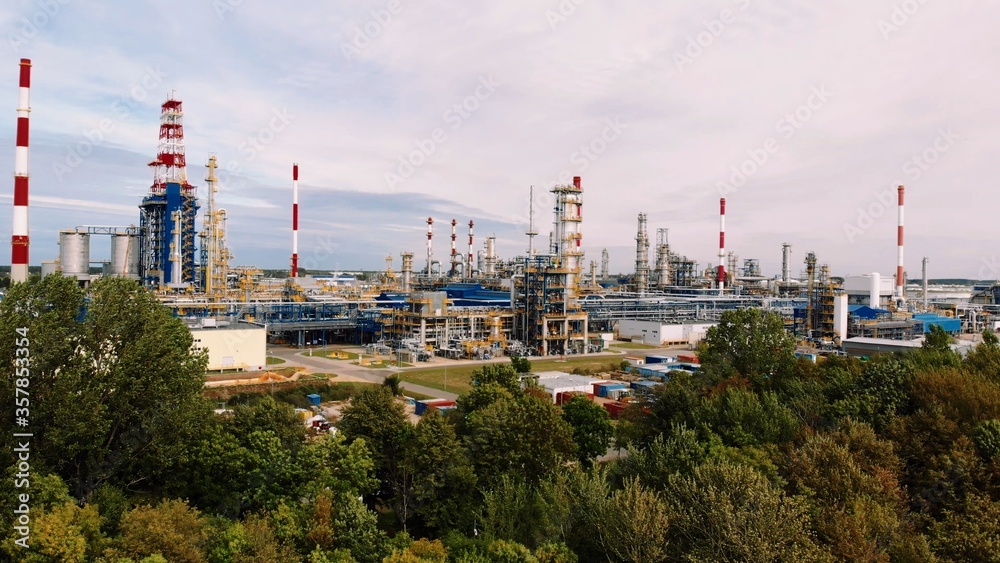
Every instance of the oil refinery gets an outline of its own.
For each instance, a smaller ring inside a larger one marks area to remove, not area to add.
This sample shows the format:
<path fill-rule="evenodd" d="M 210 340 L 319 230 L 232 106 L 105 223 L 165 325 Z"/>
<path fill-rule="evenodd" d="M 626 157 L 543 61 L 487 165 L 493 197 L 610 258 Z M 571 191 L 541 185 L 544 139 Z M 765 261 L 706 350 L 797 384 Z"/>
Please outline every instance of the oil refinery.
<path fill-rule="evenodd" d="M 600 352 L 610 336 L 657 345 L 693 346 L 725 310 L 753 307 L 779 312 L 802 345 L 826 353 L 886 351 L 919 338 L 934 324 L 957 336 L 1000 327 L 1000 284 L 977 284 L 966 297 L 930 294 L 926 257 L 921 261 L 923 284 L 908 284 L 904 259 L 904 186 L 898 186 L 897 258 L 892 275 L 836 276 L 818 255 L 804 248 L 801 271 L 796 274 L 791 243 L 781 245 L 781 272 L 766 276 L 757 257 L 739 258 L 726 236 L 726 198 L 719 199 L 718 263 L 700 264 L 668 241 L 668 228 L 656 228 L 651 262 L 649 224 L 659 219 L 637 208 L 634 271 L 619 276 L 609 271 L 609 250 L 585 236 L 583 178 L 547 187 L 554 201 L 547 248 L 536 243 L 541 231 L 532 210 L 523 254 L 499 256 L 495 236 L 475 237 L 475 218 L 414 217 L 414 226 L 426 223 L 426 241 L 412 240 L 398 248 L 400 271 L 393 270 L 394 256 L 385 257 L 385 270 L 357 278 L 303 275 L 299 267 L 299 163 L 290 163 L 289 198 L 291 205 L 288 275 L 266 277 L 260 268 L 236 265 L 227 240 L 227 224 L 241 217 L 231 217 L 217 204 L 217 194 L 226 190 L 215 174 L 220 164 L 214 155 L 207 159 L 201 190 L 188 177 L 182 100 L 173 95 L 161 104 L 157 152 L 148 164 L 153 176 L 132 225 L 70 225 L 58 232 L 59 256 L 42 262 L 42 275 L 69 275 L 85 286 L 99 276 L 122 276 L 143 284 L 192 326 L 256 325 L 265 329 L 267 341 L 301 347 L 343 342 L 371 344 L 415 361 L 432 354 L 452 358 L 481 358 L 507 354 L 551 356 Z M 31 61 L 20 60 L 12 251 L 12 281 L 26 281 L 28 261 L 28 122 Z M 445 257 L 435 256 L 434 237 L 445 237 Z M 413 248 L 426 243 L 426 256 L 420 265 Z M 524 192 L 533 201 L 534 187 Z M 601 259 L 586 262 L 586 253 Z"/>

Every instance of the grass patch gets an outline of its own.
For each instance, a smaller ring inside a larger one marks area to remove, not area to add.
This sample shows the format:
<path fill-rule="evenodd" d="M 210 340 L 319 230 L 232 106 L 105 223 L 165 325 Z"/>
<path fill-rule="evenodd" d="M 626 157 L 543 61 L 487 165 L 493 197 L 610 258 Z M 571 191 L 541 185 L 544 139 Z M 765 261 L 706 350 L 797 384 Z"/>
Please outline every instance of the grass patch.
<path fill-rule="evenodd" d="M 610 345 L 610 346 L 614 348 L 627 349 L 654 349 L 658 347 L 642 343 L 632 342 L 616 342 Z"/>
<path fill-rule="evenodd" d="M 401 381 L 463 395 L 472 389 L 471 376 L 473 371 L 482 366 L 476 365 L 462 365 L 446 368 L 440 367 L 411 370 L 399 373 Z M 569 356 L 565 361 L 547 359 L 541 360 L 530 358 L 533 372 L 552 371 L 561 371 L 589 375 L 616 370 L 621 362 L 621 358 L 617 356 L 600 356 L 578 357 Z"/>
<path fill-rule="evenodd" d="M 268 356 L 266 359 L 266 365 L 275 365 L 282 364 L 286 363 L 286 360 L 282 358 L 273 356 Z"/>
<path fill-rule="evenodd" d="M 323 402 L 345 400 L 357 394 L 362 388 L 379 384 L 363 382 L 334 382 L 313 379 L 287 382 L 244 385 L 235 387 L 206 389 L 202 396 L 218 401 L 226 401 L 230 407 L 242 404 L 254 404 L 267 395 L 272 395 L 278 400 L 300 408 L 308 408 L 311 403 L 305 398 L 307 394 L 319 394 Z"/>

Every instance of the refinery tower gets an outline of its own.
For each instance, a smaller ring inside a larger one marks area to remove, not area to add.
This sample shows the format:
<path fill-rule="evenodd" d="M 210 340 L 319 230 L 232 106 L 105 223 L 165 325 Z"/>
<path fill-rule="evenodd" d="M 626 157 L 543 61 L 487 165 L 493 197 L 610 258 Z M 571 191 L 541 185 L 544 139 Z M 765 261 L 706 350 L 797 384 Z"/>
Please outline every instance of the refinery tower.
<path fill-rule="evenodd" d="M 183 122 L 182 102 L 172 96 L 161 107 L 159 142 L 156 158 L 149 165 L 153 171 L 153 182 L 140 206 L 141 214 L 140 232 L 141 240 L 140 269 L 145 285 L 155 287 L 170 285 L 176 287 L 196 282 L 195 247 L 195 224 L 198 208 L 196 188 L 187 182 Z"/>

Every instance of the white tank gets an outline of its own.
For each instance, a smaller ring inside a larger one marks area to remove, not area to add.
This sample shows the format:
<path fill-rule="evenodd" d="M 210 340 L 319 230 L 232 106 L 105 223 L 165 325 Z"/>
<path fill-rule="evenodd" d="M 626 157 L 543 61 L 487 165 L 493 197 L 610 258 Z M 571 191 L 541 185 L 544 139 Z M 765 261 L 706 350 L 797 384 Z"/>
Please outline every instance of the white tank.
<path fill-rule="evenodd" d="M 89 278 L 90 249 L 90 236 L 86 233 L 82 233 L 71 230 L 59 232 L 59 261 L 63 275 L 80 279 Z"/>
<path fill-rule="evenodd" d="M 109 275 L 113 276 L 122 277 L 139 280 L 139 238 L 137 235 L 123 234 L 116 234 L 111 236 L 111 258 Z"/>
<path fill-rule="evenodd" d="M 58 269 L 58 262 L 54 260 L 50 261 L 42 261 L 41 266 L 41 275 L 43 278 L 49 275 L 57 273 Z"/>
<path fill-rule="evenodd" d="M 879 273 L 871 273 L 871 282 L 869 304 L 870 308 L 880 308 L 880 299 L 881 279 Z"/>

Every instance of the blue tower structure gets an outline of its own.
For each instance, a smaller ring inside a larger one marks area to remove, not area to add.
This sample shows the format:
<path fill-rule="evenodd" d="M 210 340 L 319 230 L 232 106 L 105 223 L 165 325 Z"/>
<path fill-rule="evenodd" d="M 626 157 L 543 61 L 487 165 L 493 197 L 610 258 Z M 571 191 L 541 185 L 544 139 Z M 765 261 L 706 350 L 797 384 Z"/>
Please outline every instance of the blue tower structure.
<path fill-rule="evenodd" d="M 186 177 L 186 162 L 182 120 L 183 114 L 181 101 L 172 97 L 162 104 L 159 145 L 157 158 L 148 165 L 154 170 L 154 181 L 140 206 L 140 232 L 141 242 L 140 269 L 144 284 L 151 287 L 160 287 L 172 284 L 196 284 L 195 242 L 196 238 L 195 223 L 199 207 L 195 187 L 188 183 Z"/>

